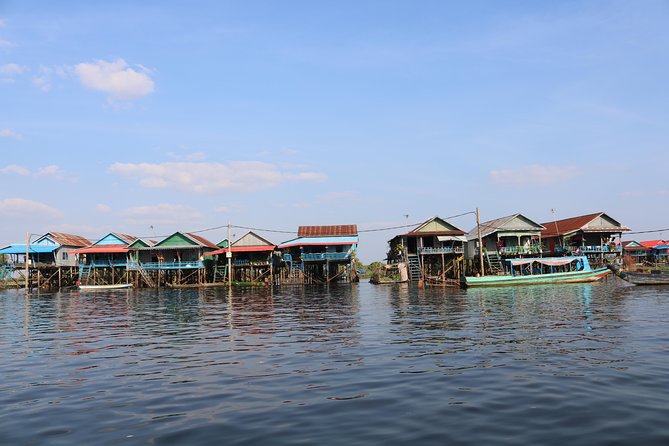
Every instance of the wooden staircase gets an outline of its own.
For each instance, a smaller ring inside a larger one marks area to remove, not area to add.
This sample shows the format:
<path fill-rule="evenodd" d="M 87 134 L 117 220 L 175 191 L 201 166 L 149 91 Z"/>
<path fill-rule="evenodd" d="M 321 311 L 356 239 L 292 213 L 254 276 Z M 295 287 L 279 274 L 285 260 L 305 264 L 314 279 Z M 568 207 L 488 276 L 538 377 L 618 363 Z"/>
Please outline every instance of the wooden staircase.
<path fill-rule="evenodd" d="M 486 258 L 489 268 L 490 274 L 494 275 L 503 274 L 504 270 L 501 258 L 497 252 L 493 252 L 489 253 L 486 250 Z"/>
<path fill-rule="evenodd" d="M 214 269 L 213 278 L 213 282 L 216 283 L 223 283 L 227 281 L 227 265 L 221 265 L 223 266 L 216 265 Z"/>
<path fill-rule="evenodd" d="M 408 263 L 409 277 L 411 281 L 417 281 L 422 279 L 422 272 L 419 255 L 408 255 Z"/>

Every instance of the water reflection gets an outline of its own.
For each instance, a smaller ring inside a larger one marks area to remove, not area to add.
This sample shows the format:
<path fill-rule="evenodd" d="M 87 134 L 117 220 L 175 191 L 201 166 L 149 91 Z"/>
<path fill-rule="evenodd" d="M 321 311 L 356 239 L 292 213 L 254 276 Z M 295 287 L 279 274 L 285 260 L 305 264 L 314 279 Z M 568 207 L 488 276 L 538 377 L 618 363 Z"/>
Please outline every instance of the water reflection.
<path fill-rule="evenodd" d="M 197 443 L 290 444 L 344 442 L 349 443 L 442 444 L 446 439 L 460 443 L 572 443 L 582 439 L 659 441 L 668 438 L 661 416 L 669 405 L 669 396 L 658 390 L 668 388 L 669 297 L 664 290 L 638 290 L 609 283 L 496 289 L 420 289 L 406 285 L 373 286 L 368 284 L 327 288 L 142 290 L 107 293 L 69 293 L 24 297 L 10 291 L 0 294 L 0 405 L 13 416 L 0 419 L 3 441 L 14 444 L 62 442 L 108 444 L 126 442 L 170 444 Z M 627 432 L 653 432 L 652 437 L 625 436 Z M 599 426 L 615 421 L 607 432 Z"/>

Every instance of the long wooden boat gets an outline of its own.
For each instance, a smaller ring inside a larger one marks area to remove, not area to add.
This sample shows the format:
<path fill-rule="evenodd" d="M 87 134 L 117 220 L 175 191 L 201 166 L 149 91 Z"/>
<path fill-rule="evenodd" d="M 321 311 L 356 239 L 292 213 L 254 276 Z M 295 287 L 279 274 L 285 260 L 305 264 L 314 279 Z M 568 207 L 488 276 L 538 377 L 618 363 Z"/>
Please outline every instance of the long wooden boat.
<path fill-rule="evenodd" d="M 609 267 L 614 274 L 627 282 L 637 285 L 669 285 L 669 272 L 665 272 L 657 270 L 653 270 L 649 272 L 631 272 L 623 271 L 618 267 L 610 264 Z"/>
<path fill-rule="evenodd" d="M 92 291 L 115 290 L 132 288 L 132 283 L 125 283 L 123 284 L 99 285 L 78 285 L 79 290 L 86 291 Z"/>
<path fill-rule="evenodd" d="M 507 274 L 476 277 L 463 276 L 460 284 L 464 287 L 489 287 L 547 284 L 591 282 L 599 280 L 612 271 L 606 267 L 592 269 L 586 256 L 572 256 L 567 257 L 532 258 L 510 259 L 505 261 Z"/>

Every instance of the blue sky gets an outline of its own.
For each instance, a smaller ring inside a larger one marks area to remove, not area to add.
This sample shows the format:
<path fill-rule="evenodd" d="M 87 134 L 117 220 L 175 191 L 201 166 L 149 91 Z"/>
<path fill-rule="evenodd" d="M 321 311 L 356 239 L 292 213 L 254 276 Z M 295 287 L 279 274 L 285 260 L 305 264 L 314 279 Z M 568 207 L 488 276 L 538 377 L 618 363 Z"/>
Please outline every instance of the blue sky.
<path fill-rule="evenodd" d="M 447 217 L 480 208 L 483 221 L 519 212 L 538 222 L 603 211 L 637 231 L 669 227 L 668 137 L 669 91 L 669 3 L 662 1 L 390 1 L 102 2 L 0 1 L 0 181 L 0 244 L 23 240 L 27 231 L 38 234 L 51 230 L 81 234 L 96 240 L 111 230 L 146 237 L 228 224 L 291 231 L 302 225 L 356 223 L 363 230 L 421 222 L 434 215 Z M 387 241 L 398 231 L 361 233 L 360 258 L 365 262 L 383 259 Z M 471 214 L 450 221 L 466 231 L 476 224 Z M 260 233 L 277 243 L 290 238 L 290 234 Z M 215 242 L 225 237 L 225 230 L 202 233 Z M 645 238 L 669 238 L 669 233 L 657 233 Z"/>

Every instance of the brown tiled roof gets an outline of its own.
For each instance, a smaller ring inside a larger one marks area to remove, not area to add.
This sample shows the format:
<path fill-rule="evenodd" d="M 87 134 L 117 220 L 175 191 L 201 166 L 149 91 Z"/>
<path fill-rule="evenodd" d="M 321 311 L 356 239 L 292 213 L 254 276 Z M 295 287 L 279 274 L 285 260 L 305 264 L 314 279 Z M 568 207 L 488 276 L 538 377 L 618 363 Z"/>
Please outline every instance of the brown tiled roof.
<path fill-rule="evenodd" d="M 598 213 L 589 214 L 551 222 L 541 223 L 546 229 L 542 231 L 541 238 L 548 238 L 568 234 L 577 231 L 581 229 L 593 220 L 603 215 L 603 212 L 596 212 Z M 627 231 L 630 229 L 620 225 L 620 231 Z"/>
<path fill-rule="evenodd" d="M 298 237 L 316 237 L 339 236 L 358 236 L 357 225 L 332 225 L 330 226 L 302 226 L 298 227 Z"/>
<path fill-rule="evenodd" d="M 52 239 L 59 244 L 64 246 L 81 247 L 90 245 L 92 243 L 84 237 L 78 235 L 56 232 L 50 232 L 47 234 L 50 234 Z"/>
<path fill-rule="evenodd" d="M 186 233 L 187 236 L 191 238 L 195 241 L 204 246 L 215 249 L 219 249 L 219 247 L 210 241 L 205 238 L 195 234 L 191 233 Z"/>

